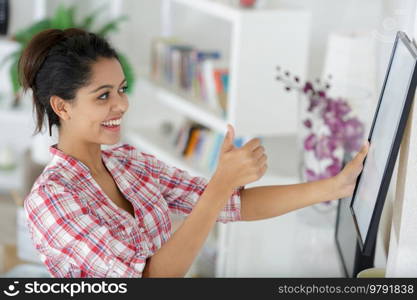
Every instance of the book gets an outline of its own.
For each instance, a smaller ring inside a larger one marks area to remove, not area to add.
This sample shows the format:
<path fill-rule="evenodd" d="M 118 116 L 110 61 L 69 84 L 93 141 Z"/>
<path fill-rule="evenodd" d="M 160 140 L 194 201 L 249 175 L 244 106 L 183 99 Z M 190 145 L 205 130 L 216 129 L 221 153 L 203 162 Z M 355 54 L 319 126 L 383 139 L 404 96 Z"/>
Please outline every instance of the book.
<path fill-rule="evenodd" d="M 205 145 L 208 132 L 208 130 L 203 128 L 203 129 L 200 130 L 200 132 L 197 143 L 195 147 L 194 153 L 192 158 L 193 160 L 193 164 L 198 165 L 198 163 L 201 159 L 201 156 Z"/>
<path fill-rule="evenodd" d="M 214 71 L 214 75 L 216 86 L 216 92 L 218 96 L 218 101 L 221 108 L 224 114 L 227 110 L 227 92 L 225 89 L 223 81 L 223 77 L 228 74 L 228 70 L 226 69 L 215 69 Z"/>
<path fill-rule="evenodd" d="M 185 141 L 185 146 L 182 153 L 182 156 L 187 157 L 185 156 L 189 157 L 188 156 L 192 150 L 191 150 L 194 145 L 195 141 L 193 140 L 197 137 L 193 137 L 193 133 L 196 129 L 200 129 L 204 127 L 203 126 L 193 121 L 190 121 L 188 125 L 187 123 L 188 132 L 186 142 Z M 193 144 L 191 145 L 190 146 L 191 140 Z"/>
<path fill-rule="evenodd" d="M 202 169 L 209 170 L 209 167 L 212 153 L 214 148 L 214 144 L 216 140 L 216 132 L 209 130 L 207 134 L 205 139 L 203 153 L 202 151 L 200 162 L 199 160 L 199 165 Z"/>
<path fill-rule="evenodd" d="M 187 119 L 184 123 L 180 130 L 177 143 L 176 144 L 176 151 L 179 155 L 183 156 L 185 148 L 186 148 L 189 137 L 190 129 L 192 122 Z"/>
<path fill-rule="evenodd" d="M 201 129 L 197 126 L 192 126 L 190 136 L 186 149 L 185 148 L 184 156 L 186 159 L 190 159 L 192 156 L 194 152 L 195 147 L 197 143 Z"/>
<path fill-rule="evenodd" d="M 178 43 L 178 39 L 174 37 L 160 37 L 152 39 L 151 44 L 151 72 L 150 76 L 156 81 L 160 81 L 163 80 L 165 65 L 165 56 L 167 45 Z"/>
<path fill-rule="evenodd" d="M 211 151 L 210 156 L 208 167 L 208 169 L 210 172 L 214 170 L 217 165 L 218 158 L 219 158 L 221 146 L 225 135 L 220 133 L 216 133 L 215 136 L 213 146 Z"/>
<path fill-rule="evenodd" d="M 206 91 L 206 99 L 208 106 L 212 109 L 217 112 L 221 110 L 221 108 L 217 92 L 216 86 L 215 73 L 214 69 L 213 62 L 211 59 L 207 59 L 202 62 L 202 71 L 204 83 Z"/>
<path fill-rule="evenodd" d="M 227 64 L 221 60 L 221 52 L 214 50 L 206 50 L 198 49 L 189 44 L 180 41 L 174 37 L 153 39 L 152 43 L 151 54 L 151 76 L 155 81 L 172 88 L 174 92 L 187 95 L 192 99 L 204 103 L 215 112 L 225 116 L 227 101 Z"/>

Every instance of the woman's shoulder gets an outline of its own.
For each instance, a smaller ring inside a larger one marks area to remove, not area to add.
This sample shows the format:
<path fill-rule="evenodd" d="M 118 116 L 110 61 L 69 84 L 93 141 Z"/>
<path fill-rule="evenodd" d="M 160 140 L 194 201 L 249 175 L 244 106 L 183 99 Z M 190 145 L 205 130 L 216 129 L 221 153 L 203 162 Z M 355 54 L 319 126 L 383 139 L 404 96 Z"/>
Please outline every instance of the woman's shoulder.
<path fill-rule="evenodd" d="M 24 203 L 27 207 L 27 205 L 37 206 L 46 201 L 56 200 L 59 195 L 73 195 L 72 190 L 74 190 L 74 183 L 71 179 L 65 167 L 59 164 L 48 164 L 45 168 L 35 181 L 29 193 L 25 198 Z"/>
<path fill-rule="evenodd" d="M 49 215 L 48 211 L 49 212 L 56 211 L 65 211 L 61 208 L 74 208 L 75 206 L 79 206 L 76 195 L 73 194 L 69 189 L 59 182 L 55 181 L 49 181 L 45 182 L 41 182 L 33 186 L 32 190 L 30 192 L 26 197 L 23 204 L 25 209 L 27 213 L 36 212 L 41 212 L 45 215 Z M 66 213 L 70 213 L 67 210 Z"/>

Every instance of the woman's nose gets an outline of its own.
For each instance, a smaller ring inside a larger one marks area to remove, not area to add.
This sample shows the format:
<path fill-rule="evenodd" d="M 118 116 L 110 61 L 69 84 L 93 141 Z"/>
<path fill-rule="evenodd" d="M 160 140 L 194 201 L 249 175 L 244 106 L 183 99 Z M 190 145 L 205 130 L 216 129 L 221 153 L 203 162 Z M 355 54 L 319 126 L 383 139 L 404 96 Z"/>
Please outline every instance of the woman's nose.
<path fill-rule="evenodd" d="M 114 106 L 114 110 L 121 112 L 123 112 L 123 113 L 127 111 L 129 104 L 126 96 L 120 96 L 115 102 Z"/>

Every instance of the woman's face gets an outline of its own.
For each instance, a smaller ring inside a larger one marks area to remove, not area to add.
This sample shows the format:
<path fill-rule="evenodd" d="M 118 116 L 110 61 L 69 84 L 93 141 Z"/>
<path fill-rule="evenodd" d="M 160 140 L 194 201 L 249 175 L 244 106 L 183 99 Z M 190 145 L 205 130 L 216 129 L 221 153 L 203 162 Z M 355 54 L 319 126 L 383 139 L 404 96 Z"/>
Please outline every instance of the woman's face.
<path fill-rule="evenodd" d="M 121 65 L 117 59 L 102 58 L 92 65 L 92 76 L 89 85 L 79 89 L 76 95 L 76 99 L 69 106 L 68 111 L 70 118 L 64 122 L 65 124 L 66 135 L 88 142 L 111 145 L 119 142 L 121 133 L 120 132 L 122 118 L 128 107 L 128 101 L 126 93 L 127 87 L 127 83 Z"/>

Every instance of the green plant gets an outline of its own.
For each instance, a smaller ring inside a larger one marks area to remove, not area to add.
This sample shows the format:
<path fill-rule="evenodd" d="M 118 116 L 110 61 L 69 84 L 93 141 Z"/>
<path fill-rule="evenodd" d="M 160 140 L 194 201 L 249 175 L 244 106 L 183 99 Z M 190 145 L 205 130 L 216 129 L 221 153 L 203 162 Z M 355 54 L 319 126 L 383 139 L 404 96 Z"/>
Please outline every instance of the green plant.
<path fill-rule="evenodd" d="M 118 26 L 120 22 L 126 20 L 128 16 L 123 16 L 116 18 L 96 29 L 92 27 L 98 15 L 106 6 L 102 6 L 94 11 L 83 19 L 77 22 L 76 18 L 76 6 L 65 7 L 62 3 L 57 9 L 52 17 L 41 20 L 21 30 L 14 35 L 12 39 L 20 44 L 19 49 L 5 58 L 5 59 L 0 65 L 4 65 L 4 62 L 11 60 L 10 75 L 13 91 L 16 98 L 15 103 L 18 102 L 21 87 L 18 80 L 18 69 L 17 69 L 19 57 L 21 56 L 22 52 L 33 36 L 42 31 L 48 29 L 63 29 L 76 27 L 91 32 L 93 32 L 105 38 L 110 33 L 118 30 Z M 117 51 L 129 88 L 127 93 L 131 93 L 134 85 L 135 77 L 133 69 L 125 55 L 124 55 Z"/>

